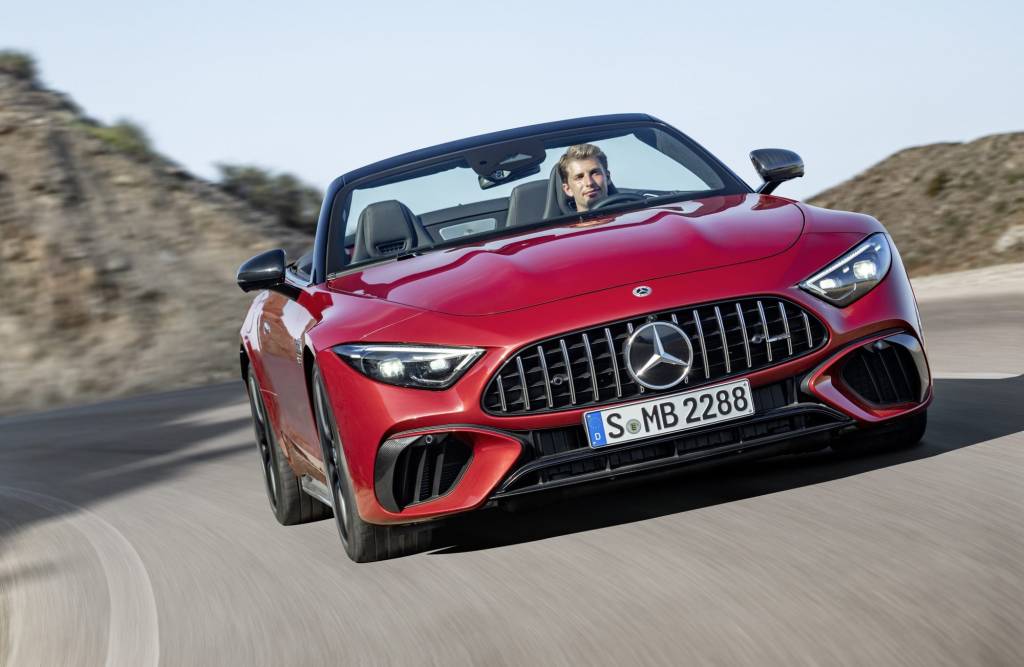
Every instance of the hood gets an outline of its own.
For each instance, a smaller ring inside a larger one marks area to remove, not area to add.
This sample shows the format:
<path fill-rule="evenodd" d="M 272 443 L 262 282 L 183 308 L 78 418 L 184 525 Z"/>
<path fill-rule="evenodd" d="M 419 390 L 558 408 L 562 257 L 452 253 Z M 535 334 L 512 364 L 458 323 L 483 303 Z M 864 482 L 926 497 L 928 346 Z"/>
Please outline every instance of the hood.
<path fill-rule="evenodd" d="M 505 312 L 614 287 L 636 285 L 647 280 L 757 260 L 783 252 L 799 239 L 804 222 L 801 210 L 788 199 L 752 194 L 708 198 L 551 227 L 384 263 L 333 279 L 328 288 L 453 315 L 476 316 Z"/>

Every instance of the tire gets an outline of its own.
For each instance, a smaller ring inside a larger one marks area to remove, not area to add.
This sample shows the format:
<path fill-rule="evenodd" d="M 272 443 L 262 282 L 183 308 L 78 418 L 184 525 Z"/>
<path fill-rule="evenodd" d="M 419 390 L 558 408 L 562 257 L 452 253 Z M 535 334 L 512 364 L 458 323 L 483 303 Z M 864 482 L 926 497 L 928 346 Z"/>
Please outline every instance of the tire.
<path fill-rule="evenodd" d="M 255 435 L 268 498 L 273 513 L 278 522 L 283 525 L 295 525 L 324 519 L 331 516 L 331 510 L 321 502 L 311 497 L 302 490 L 300 481 L 289 465 L 281 449 L 273 427 L 270 422 L 255 373 L 250 368 L 247 374 L 246 383 L 253 420 Z"/>
<path fill-rule="evenodd" d="M 392 525 L 384 526 L 369 523 L 363 520 L 359 514 L 352 491 L 352 483 L 334 417 L 318 367 L 314 366 L 312 374 L 312 389 L 314 413 L 324 458 L 326 482 L 332 498 L 336 526 L 344 549 L 351 560 L 358 563 L 378 561 L 424 551 L 430 548 L 433 524 Z"/>
<path fill-rule="evenodd" d="M 886 424 L 870 427 L 838 439 L 829 444 L 836 453 L 846 454 L 865 454 L 911 448 L 919 444 L 925 433 L 927 426 L 927 411 L 922 411 Z"/>

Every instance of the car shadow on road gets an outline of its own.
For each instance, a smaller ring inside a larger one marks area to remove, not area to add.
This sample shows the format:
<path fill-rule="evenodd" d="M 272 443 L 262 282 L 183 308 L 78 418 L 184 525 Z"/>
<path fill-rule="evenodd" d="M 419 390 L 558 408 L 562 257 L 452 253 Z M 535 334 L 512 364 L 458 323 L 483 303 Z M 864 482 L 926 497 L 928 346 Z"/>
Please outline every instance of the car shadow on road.
<path fill-rule="evenodd" d="M 829 450 L 743 463 L 724 464 L 711 469 L 683 471 L 653 480 L 634 480 L 613 488 L 599 483 L 575 495 L 543 504 L 541 497 L 531 510 L 511 513 L 494 509 L 453 518 L 436 535 L 433 554 L 440 555 L 495 548 L 649 519 L 821 483 L 940 455 L 1024 430 L 1024 410 L 1019 409 L 1024 396 L 1024 375 L 1006 379 L 940 379 L 935 381 L 935 400 L 929 411 L 929 426 L 922 443 L 912 448 L 865 455 L 839 455 Z"/>

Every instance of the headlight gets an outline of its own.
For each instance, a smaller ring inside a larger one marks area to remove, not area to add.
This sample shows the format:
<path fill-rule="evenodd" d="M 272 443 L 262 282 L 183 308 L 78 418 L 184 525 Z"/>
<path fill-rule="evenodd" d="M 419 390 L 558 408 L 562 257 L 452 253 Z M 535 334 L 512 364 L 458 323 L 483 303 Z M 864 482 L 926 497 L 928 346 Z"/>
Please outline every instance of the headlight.
<path fill-rule="evenodd" d="M 356 369 L 374 380 L 394 385 L 427 389 L 443 389 L 452 385 L 484 351 L 478 348 L 367 344 L 345 344 L 333 348 L 338 355 Z"/>
<path fill-rule="evenodd" d="M 885 233 L 875 233 L 826 268 L 799 284 L 801 288 L 839 307 L 845 307 L 868 292 L 885 277 L 891 265 L 891 252 Z"/>

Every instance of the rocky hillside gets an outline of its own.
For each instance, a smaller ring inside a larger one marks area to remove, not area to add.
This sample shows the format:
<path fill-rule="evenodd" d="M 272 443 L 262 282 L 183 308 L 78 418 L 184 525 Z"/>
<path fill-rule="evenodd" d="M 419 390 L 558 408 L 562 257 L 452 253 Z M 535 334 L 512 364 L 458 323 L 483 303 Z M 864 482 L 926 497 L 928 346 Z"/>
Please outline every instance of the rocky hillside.
<path fill-rule="evenodd" d="M 105 127 L 87 118 L 68 98 L 38 85 L 31 76 L 0 69 L 0 355 L 0 414 L 96 400 L 100 398 L 200 384 L 237 377 L 238 328 L 250 298 L 235 287 L 233 274 L 240 263 L 260 250 L 282 246 L 293 252 L 306 249 L 311 237 L 286 227 L 215 185 L 196 178 L 139 142 L 131 127 Z"/>
<path fill-rule="evenodd" d="M 280 222 L 281 217 L 254 208 L 235 195 L 264 188 L 267 183 L 242 170 L 224 187 L 196 178 L 151 149 L 139 129 L 128 122 L 108 127 L 87 118 L 70 99 L 37 84 L 30 59 L 5 51 L 0 62 L 0 414 L 92 401 L 126 394 L 196 385 L 237 377 L 237 331 L 249 299 L 234 286 L 234 271 L 243 260 L 264 249 L 283 246 L 293 254 L 311 243 L 308 234 Z M 988 137 L 966 144 L 944 144 L 907 149 L 810 201 L 821 206 L 869 212 L 889 227 L 914 275 L 1024 261 L 1024 133 Z M 273 185 L 309 209 L 310 193 L 289 182 Z"/>
<path fill-rule="evenodd" d="M 869 213 L 886 225 L 897 244 L 912 276 L 1024 261 L 1024 132 L 989 136 L 967 143 L 944 143 L 906 149 L 895 154 L 853 178 L 812 198 L 809 202 L 821 206 Z"/>

